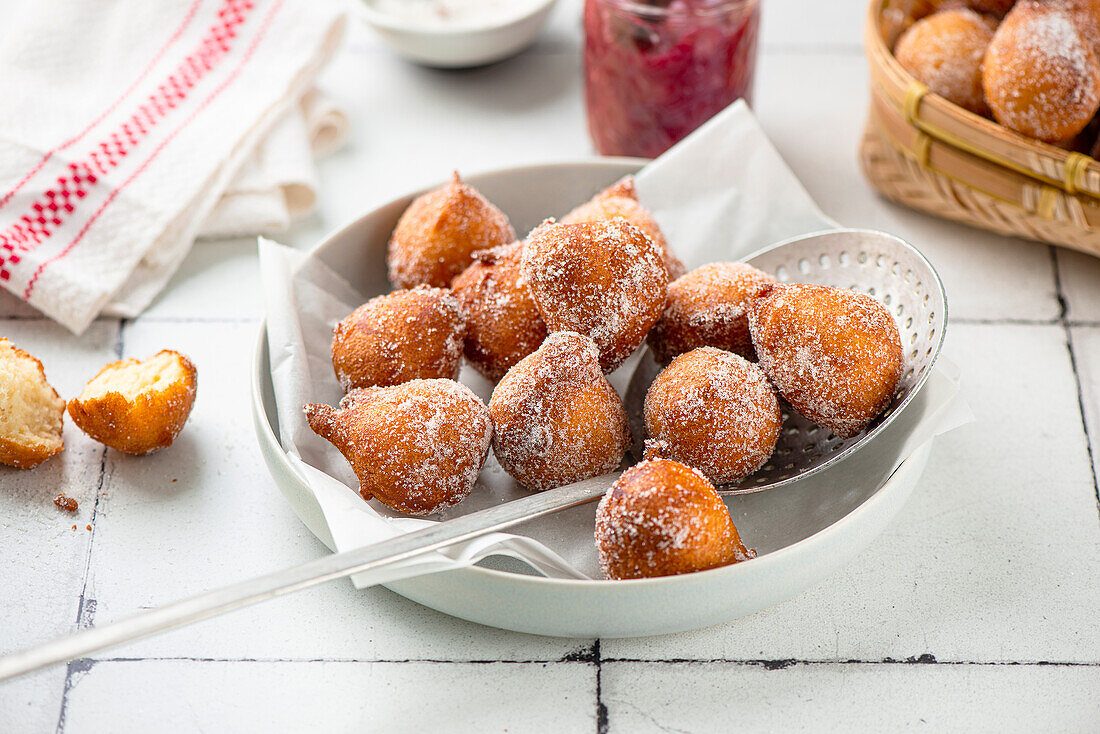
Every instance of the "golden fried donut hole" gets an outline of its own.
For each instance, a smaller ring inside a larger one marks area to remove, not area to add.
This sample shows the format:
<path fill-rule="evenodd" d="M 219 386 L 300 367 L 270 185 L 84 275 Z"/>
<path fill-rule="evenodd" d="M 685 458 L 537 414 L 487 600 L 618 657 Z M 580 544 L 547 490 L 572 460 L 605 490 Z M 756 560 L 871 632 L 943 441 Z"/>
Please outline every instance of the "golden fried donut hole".
<path fill-rule="evenodd" d="M 744 263 L 711 263 L 695 269 L 669 284 L 666 306 L 660 320 L 648 335 L 647 341 L 658 363 L 666 365 L 676 356 L 701 346 L 709 346 L 736 353 L 750 360 L 756 359 L 748 329 L 747 317 L 748 307 L 754 295 L 767 284 L 777 282 L 771 276 Z"/>
<path fill-rule="evenodd" d="M 360 493 L 366 501 L 373 497 L 394 510 L 415 515 L 424 515 L 456 504 L 467 496 L 474 486 L 490 445 L 493 428 L 486 407 L 469 388 L 450 379 L 411 380 L 397 386 L 354 389 L 346 395 L 337 409 L 321 403 L 303 406 L 309 425 L 316 433 L 330 442 L 345 456 L 360 481 Z"/>
<path fill-rule="evenodd" d="M 419 286 L 408 290 L 400 290 L 372 299 L 354 311 L 334 328 L 331 352 L 335 374 L 344 389 L 394 385 L 414 379 L 455 378 L 459 370 L 466 328 L 459 302 L 448 289 Z"/>
<path fill-rule="evenodd" d="M 422 284 L 439 287 L 449 286 L 452 279 L 468 266 L 475 252 L 510 243 L 516 239 L 514 230 L 505 215 L 473 188 L 463 183 L 456 172 L 452 181 L 415 199 L 402 215 L 391 236 L 387 259 L 390 281 L 400 289 Z"/>
<path fill-rule="evenodd" d="M 163 350 L 145 360 L 127 359 L 107 364 L 87 383 L 79 396 L 69 401 L 68 412 L 74 423 L 91 438 L 119 451 L 136 455 L 144 455 L 170 446 L 186 423 L 195 401 L 197 388 L 197 371 L 193 363 L 184 355 L 173 350 Z"/>
<path fill-rule="evenodd" d="M 700 470 L 717 484 L 731 483 L 744 478 L 764 465 L 773 452 L 782 424 L 782 416 L 775 391 L 759 367 L 737 355 L 709 347 L 702 347 L 678 356 L 657 376 L 648 390 L 644 404 L 644 416 L 647 434 L 662 443 L 665 455 Z"/>
<path fill-rule="evenodd" d="M 888 47 L 893 48 L 900 35 L 918 20 L 930 14 L 936 9 L 933 0 L 893 0 L 884 5 L 881 12 L 880 29 L 881 37 Z"/>
<path fill-rule="evenodd" d="M 794 409 L 813 422 L 830 429 L 843 439 L 856 435 L 892 401 L 902 369 L 902 353 L 898 329 L 889 312 L 871 296 L 852 291 L 807 284 L 778 285 L 756 300 L 750 310 L 749 321 L 753 341 L 763 370 Z"/>
<path fill-rule="evenodd" d="M 515 243 L 476 253 L 474 263 L 453 280 L 452 287 L 464 314 L 467 326 L 465 353 L 467 360 L 489 380 L 498 380 L 521 359 L 534 351 L 547 337 L 547 328 L 525 284 L 521 279 L 522 242 Z"/>
<path fill-rule="evenodd" d="M 966 8 L 996 18 L 1002 18 L 1015 4 L 1017 0 L 940 0 L 936 4 L 936 10 Z"/>
<path fill-rule="evenodd" d="M 1069 140 L 1086 126 L 1100 106 L 1100 63 L 1067 11 L 1061 6 L 1028 0 L 1020 0 L 1005 18 L 993 36 L 982 65 L 985 96 L 995 118 L 1005 127 L 1046 142 L 1057 143 Z"/>
<path fill-rule="evenodd" d="M 981 63 L 993 34 L 985 19 L 970 9 L 943 10 L 918 21 L 899 38 L 895 50 L 895 55 L 899 63 L 917 79 L 927 85 L 930 90 L 955 104 L 976 114 L 987 116 L 990 112 L 983 95 Z"/>
<path fill-rule="evenodd" d="M 561 219 L 562 224 L 598 221 L 621 217 L 640 229 L 660 247 L 669 282 L 683 275 L 686 270 L 683 264 L 670 248 L 664 234 L 648 209 L 639 203 L 633 177 L 628 177 L 600 192 L 587 202 L 575 208 Z"/>
<path fill-rule="evenodd" d="M 755 553 L 744 546 L 727 508 L 711 483 L 702 473 L 681 463 L 661 458 L 645 460 L 627 470 L 612 486 L 600 501 L 596 514 L 595 537 L 601 568 L 606 578 L 619 580 L 673 575 L 705 570 L 731 564 L 754 557 Z"/>
<path fill-rule="evenodd" d="M 66 404 L 47 380 L 44 368 L 40 360 L 15 345 L 6 338 L 0 336 L 0 463 L 28 470 L 35 467 L 63 450 L 63 416 Z"/>
<path fill-rule="evenodd" d="M 493 445 L 495 456 L 503 468 L 520 483 L 531 489 L 542 490 L 564 485 L 611 471 L 618 466 L 631 441 L 625 413 L 621 400 L 601 371 L 596 344 L 588 337 L 572 332 L 553 332 L 540 348 L 514 366 L 497 385 L 489 403 L 489 411 L 495 426 Z"/>
<path fill-rule="evenodd" d="M 532 231 L 525 245 L 522 268 L 532 296 L 550 331 L 574 331 L 593 338 L 600 351 L 600 363 L 605 373 L 614 370 L 640 345 L 663 311 L 667 292 L 667 275 L 658 246 L 640 230 L 623 219 L 572 224 L 545 223 Z"/>

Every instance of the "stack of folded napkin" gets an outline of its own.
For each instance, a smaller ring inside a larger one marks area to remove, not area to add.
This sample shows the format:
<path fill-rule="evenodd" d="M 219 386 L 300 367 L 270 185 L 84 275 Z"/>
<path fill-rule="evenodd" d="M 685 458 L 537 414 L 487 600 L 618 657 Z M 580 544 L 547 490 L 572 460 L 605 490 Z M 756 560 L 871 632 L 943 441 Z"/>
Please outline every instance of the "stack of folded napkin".
<path fill-rule="evenodd" d="M 323 0 L 154 0 L 75 3 L 64 0 L 39 0 L 9 7 L 0 34 L 0 214 L 0 285 L 78 334 L 101 312 L 131 317 L 146 307 L 180 264 L 196 238 L 277 231 L 313 206 L 315 194 L 314 156 L 342 141 L 347 121 L 312 85 L 339 42 L 345 24 L 340 6 Z"/>

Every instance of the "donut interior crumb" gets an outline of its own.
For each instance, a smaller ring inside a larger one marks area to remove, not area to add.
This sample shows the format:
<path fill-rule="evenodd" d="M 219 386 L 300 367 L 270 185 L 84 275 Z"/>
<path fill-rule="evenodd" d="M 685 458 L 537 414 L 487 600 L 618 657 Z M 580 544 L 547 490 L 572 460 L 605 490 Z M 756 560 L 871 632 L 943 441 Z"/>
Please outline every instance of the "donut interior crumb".
<path fill-rule="evenodd" d="M 87 383 L 78 400 L 83 401 L 102 397 L 108 393 L 116 393 L 133 402 L 142 393 L 167 390 L 172 384 L 185 382 L 188 378 L 187 370 L 177 355 L 172 352 L 165 351 L 157 354 L 143 361 L 127 360 L 105 368 L 93 379 Z"/>
<path fill-rule="evenodd" d="M 39 365 L 34 359 L 17 349 L 6 340 L 0 340 L 0 408 L 0 437 L 19 445 L 38 448 L 48 455 L 61 451 L 62 443 L 62 422 L 61 413 L 64 403 L 42 376 Z"/>

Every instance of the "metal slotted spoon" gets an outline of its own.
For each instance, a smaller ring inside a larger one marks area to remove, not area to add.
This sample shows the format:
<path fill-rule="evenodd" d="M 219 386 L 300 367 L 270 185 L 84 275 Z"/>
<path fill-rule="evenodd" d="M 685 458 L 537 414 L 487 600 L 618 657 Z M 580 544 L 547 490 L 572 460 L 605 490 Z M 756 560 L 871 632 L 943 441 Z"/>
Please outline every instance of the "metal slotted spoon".
<path fill-rule="evenodd" d="M 865 485 L 873 479 L 884 480 L 896 465 L 906 439 L 922 414 L 905 410 L 917 397 L 939 353 L 944 336 L 947 311 L 946 296 L 940 277 L 920 252 L 897 237 L 871 230 L 843 229 L 810 234 L 783 241 L 750 255 L 744 261 L 784 282 L 810 283 L 865 292 L 883 304 L 895 319 L 903 349 L 903 373 L 892 403 L 864 431 L 846 440 L 802 417 L 781 400 L 784 426 L 771 459 L 760 470 L 736 484 L 719 487 L 720 495 L 740 495 L 775 489 L 795 482 L 853 480 Z M 641 408 L 647 389 L 661 369 L 648 353 L 633 376 L 626 398 L 637 450 L 643 431 Z"/>
<path fill-rule="evenodd" d="M 868 230 L 833 230 L 792 239 L 757 252 L 745 261 L 776 276 L 781 282 L 806 282 L 864 291 L 881 301 L 895 318 L 903 345 L 903 372 L 897 393 L 889 408 L 860 435 L 844 441 L 784 407 L 784 429 L 770 463 L 739 484 L 718 489 L 724 495 L 755 493 L 797 484 L 806 491 L 818 486 L 879 486 L 902 460 L 906 440 L 923 415 L 920 392 L 941 349 L 946 321 L 946 300 L 942 282 L 927 260 L 914 248 L 896 237 Z M 0 658 L 0 681 L 296 591 L 398 562 L 540 517 L 600 499 L 618 474 L 609 474 L 526 497 L 452 519 L 372 545 L 340 553 L 195 596 Z M 646 389 L 659 370 L 647 354 L 634 374 L 625 402 L 635 424 Z"/>

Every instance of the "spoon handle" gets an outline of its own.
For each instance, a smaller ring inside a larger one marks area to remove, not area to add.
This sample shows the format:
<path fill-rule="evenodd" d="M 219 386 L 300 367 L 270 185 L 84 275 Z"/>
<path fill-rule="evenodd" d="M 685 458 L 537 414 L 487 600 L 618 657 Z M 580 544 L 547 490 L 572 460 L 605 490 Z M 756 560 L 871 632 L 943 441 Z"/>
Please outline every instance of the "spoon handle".
<path fill-rule="evenodd" d="M 618 475 L 608 474 L 508 502 L 367 546 L 326 556 L 303 564 L 213 590 L 7 655 L 0 659 L 0 682 L 52 665 L 84 657 L 97 651 L 182 626 L 293 592 L 411 558 L 539 517 L 593 501 L 602 496 Z"/>

